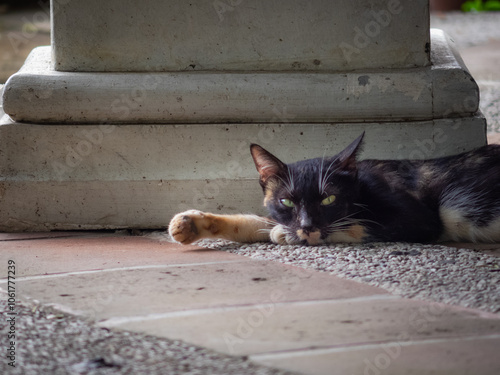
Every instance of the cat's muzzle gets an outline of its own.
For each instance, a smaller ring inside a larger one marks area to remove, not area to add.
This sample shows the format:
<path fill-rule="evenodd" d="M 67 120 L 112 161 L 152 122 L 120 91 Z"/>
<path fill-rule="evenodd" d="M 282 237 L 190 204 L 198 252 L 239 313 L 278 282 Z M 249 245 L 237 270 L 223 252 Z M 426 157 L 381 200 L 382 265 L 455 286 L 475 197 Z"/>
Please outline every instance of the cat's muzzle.
<path fill-rule="evenodd" d="M 320 230 L 316 229 L 300 229 L 296 232 L 299 239 L 300 240 L 304 242 L 308 245 L 317 245 L 322 243 L 321 234 Z"/>

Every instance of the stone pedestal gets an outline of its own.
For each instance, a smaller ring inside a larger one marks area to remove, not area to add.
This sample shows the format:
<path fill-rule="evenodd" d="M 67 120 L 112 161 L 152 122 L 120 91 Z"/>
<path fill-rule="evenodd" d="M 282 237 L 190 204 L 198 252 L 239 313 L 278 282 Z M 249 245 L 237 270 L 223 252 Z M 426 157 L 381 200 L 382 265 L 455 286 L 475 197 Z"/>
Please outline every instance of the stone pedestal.
<path fill-rule="evenodd" d="M 84 2 L 54 0 L 52 4 L 53 22 L 53 68 L 59 71 L 125 72 L 136 71 L 331 71 L 384 68 L 389 69 L 425 66 L 429 64 L 429 17 L 428 0 L 285 0 L 196 0 L 187 2 L 182 0 L 144 0 L 140 2 L 132 0 L 88 0 Z"/>
<path fill-rule="evenodd" d="M 448 38 L 439 30 L 428 31 L 428 1 L 364 1 L 360 3 L 321 0 L 184 2 L 180 0 L 135 2 L 119 0 L 75 2 L 53 1 L 53 44 L 34 50 L 21 71 L 10 78 L 3 91 L 4 116 L 0 115 L 0 231 L 164 227 L 175 212 L 191 208 L 231 213 L 242 212 L 262 213 L 261 193 L 248 149 L 250 143 L 259 143 L 288 162 L 337 152 L 363 131 L 367 131 L 365 158 L 430 158 L 468 150 L 486 143 L 484 118 L 478 112 L 479 90 Z"/>

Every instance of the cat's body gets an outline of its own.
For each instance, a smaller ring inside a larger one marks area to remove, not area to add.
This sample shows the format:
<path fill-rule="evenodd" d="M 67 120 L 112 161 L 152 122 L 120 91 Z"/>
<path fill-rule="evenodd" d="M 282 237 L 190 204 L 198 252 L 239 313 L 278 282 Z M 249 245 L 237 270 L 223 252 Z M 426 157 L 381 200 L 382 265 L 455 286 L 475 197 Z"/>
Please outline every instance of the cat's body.
<path fill-rule="evenodd" d="M 190 243 L 202 238 L 222 238 L 243 242 L 269 241 L 293 244 L 306 243 L 312 245 L 324 243 L 398 241 L 416 242 L 453 241 L 480 242 L 500 242 L 500 146 L 490 145 L 459 155 L 423 161 L 413 160 L 356 160 L 362 140 L 363 134 L 336 157 L 312 159 L 287 165 L 259 146 L 252 145 L 251 150 L 260 178 L 265 197 L 264 202 L 270 213 L 271 220 L 251 215 L 219 215 L 190 211 L 176 215 L 170 223 L 169 232 L 174 239 L 182 243 Z"/>

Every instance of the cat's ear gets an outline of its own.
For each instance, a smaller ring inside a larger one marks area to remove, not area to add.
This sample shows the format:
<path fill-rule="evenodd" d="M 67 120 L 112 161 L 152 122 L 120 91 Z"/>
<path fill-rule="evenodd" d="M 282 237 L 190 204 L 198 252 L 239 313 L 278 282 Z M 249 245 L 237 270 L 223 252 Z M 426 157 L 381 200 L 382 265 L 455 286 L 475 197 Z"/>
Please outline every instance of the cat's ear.
<path fill-rule="evenodd" d="M 337 159 L 340 165 L 340 168 L 347 171 L 355 171 L 357 168 L 357 155 L 361 152 L 363 145 L 363 140 L 365 133 L 364 131 L 359 137 L 355 140 L 340 153 L 337 155 Z"/>
<path fill-rule="evenodd" d="M 264 185 L 268 180 L 269 178 L 274 176 L 281 175 L 286 171 L 286 165 L 273 155 L 260 146 L 256 144 L 251 144 L 250 149 L 256 168 L 260 176 L 261 181 Z"/>

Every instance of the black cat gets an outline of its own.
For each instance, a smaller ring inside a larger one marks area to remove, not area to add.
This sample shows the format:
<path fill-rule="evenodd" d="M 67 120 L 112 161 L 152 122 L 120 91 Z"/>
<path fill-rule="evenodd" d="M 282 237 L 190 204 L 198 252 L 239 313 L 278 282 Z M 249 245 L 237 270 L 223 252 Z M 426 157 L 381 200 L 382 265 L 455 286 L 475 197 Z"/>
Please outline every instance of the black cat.
<path fill-rule="evenodd" d="M 491 145 L 458 155 L 429 160 L 356 160 L 362 144 L 364 133 L 335 157 L 306 160 L 287 165 L 258 145 L 251 145 L 251 153 L 260 176 L 260 182 L 265 196 L 264 203 L 270 213 L 270 219 L 251 215 L 218 215 L 194 211 L 189 211 L 176 215 L 170 223 L 169 232 L 176 241 L 187 244 L 203 238 L 223 238 L 241 242 L 272 241 L 278 243 L 317 245 L 322 243 L 395 241 L 418 242 L 451 241 L 484 242 L 500 242 L 500 145 Z"/>

